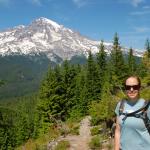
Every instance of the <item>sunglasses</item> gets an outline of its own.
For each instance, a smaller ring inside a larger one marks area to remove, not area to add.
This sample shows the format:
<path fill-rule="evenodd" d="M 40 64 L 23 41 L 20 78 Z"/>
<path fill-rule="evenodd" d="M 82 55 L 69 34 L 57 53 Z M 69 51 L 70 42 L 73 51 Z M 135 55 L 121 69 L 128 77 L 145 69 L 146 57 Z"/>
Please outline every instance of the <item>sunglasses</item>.
<path fill-rule="evenodd" d="M 131 90 L 131 88 L 134 90 L 139 90 L 140 89 L 140 85 L 125 85 L 125 90 Z"/>

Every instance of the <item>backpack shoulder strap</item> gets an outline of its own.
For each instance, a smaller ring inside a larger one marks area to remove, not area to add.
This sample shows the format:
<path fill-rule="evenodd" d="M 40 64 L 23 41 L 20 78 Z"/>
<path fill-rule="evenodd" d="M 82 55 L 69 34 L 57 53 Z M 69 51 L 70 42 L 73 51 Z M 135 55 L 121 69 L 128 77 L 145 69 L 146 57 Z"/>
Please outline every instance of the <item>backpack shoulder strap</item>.
<path fill-rule="evenodd" d="M 150 100 L 145 100 L 144 105 L 143 113 L 144 112 L 146 111 L 147 113 L 147 109 L 148 109 L 150 104 Z"/>
<path fill-rule="evenodd" d="M 123 113 L 124 109 L 125 101 L 125 99 L 123 99 L 120 101 L 119 112 L 119 116 Z"/>
<path fill-rule="evenodd" d="M 147 128 L 149 135 L 150 133 L 150 118 L 148 118 L 147 113 L 147 111 L 150 105 L 150 101 L 149 100 L 145 100 L 145 104 L 144 102 L 145 108 L 143 109 L 143 113 L 144 117 L 142 118 L 144 122 L 145 126 Z"/>

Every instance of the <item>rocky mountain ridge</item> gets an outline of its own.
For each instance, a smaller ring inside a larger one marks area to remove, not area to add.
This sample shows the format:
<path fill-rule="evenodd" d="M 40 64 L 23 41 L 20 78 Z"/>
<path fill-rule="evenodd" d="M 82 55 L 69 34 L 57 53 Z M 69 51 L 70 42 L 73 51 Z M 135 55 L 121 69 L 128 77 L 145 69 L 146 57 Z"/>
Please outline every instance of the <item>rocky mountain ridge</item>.
<path fill-rule="evenodd" d="M 22 25 L 0 32 L 0 55 L 4 56 L 7 55 L 12 55 L 16 54 L 23 55 L 33 55 L 42 53 L 46 54 L 48 58 L 52 61 L 56 62 L 57 60 L 55 59 L 60 58 L 64 60 L 66 59 L 70 60 L 73 56 L 79 55 L 83 55 L 87 56 L 89 50 L 91 50 L 91 52 L 95 54 L 98 50 L 98 49 L 100 42 L 98 41 L 91 40 L 68 28 L 64 28 L 66 27 L 46 18 L 41 17 L 41 18 L 34 20 L 30 25 L 26 26 Z M 112 43 L 108 43 L 104 42 L 106 52 L 109 54 L 111 52 L 112 48 Z M 134 55 L 140 57 L 144 54 L 142 52 L 134 50 Z M 124 53 L 125 53 L 129 52 L 127 48 L 122 48 Z"/>

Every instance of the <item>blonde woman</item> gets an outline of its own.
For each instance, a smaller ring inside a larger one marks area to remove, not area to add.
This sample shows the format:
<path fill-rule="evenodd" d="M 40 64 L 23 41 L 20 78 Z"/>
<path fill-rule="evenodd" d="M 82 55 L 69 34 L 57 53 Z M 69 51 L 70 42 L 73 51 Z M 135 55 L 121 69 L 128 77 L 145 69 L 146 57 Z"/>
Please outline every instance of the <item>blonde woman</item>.
<path fill-rule="evenodd" d="M 117 105 L 115 112 L 117 116 L 116 120 L 115 139 L 115 150 L 150 150 L 150 134 L 148 128 L 150 116 L 150 111 L 149 102 L 146 102 L 144 99 L 140 98 L 140 92 L 141 82 L 138 76 L 129 76 L 125 81 L 125 89 L 128 99 L 120 101 Z"/>

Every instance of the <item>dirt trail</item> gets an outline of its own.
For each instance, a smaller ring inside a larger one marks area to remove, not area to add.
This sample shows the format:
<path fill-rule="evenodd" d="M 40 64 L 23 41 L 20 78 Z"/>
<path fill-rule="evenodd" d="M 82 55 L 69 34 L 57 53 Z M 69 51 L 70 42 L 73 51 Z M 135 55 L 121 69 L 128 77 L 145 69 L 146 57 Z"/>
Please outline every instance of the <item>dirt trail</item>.
<path fill-rule="evenodd" d="M 79 135 L 77 136 L 73 135 L 75 136 L 69 135 L 64 138 L 64 140 L 68 140 L 70 142 L 70 146 L 69 150 L 89 150 L 88 144 L 91 138 L 90 129 L 90 121 L 91 117 L 89 116 L 86 117 L 82 120 L 80 124 Z"/>

